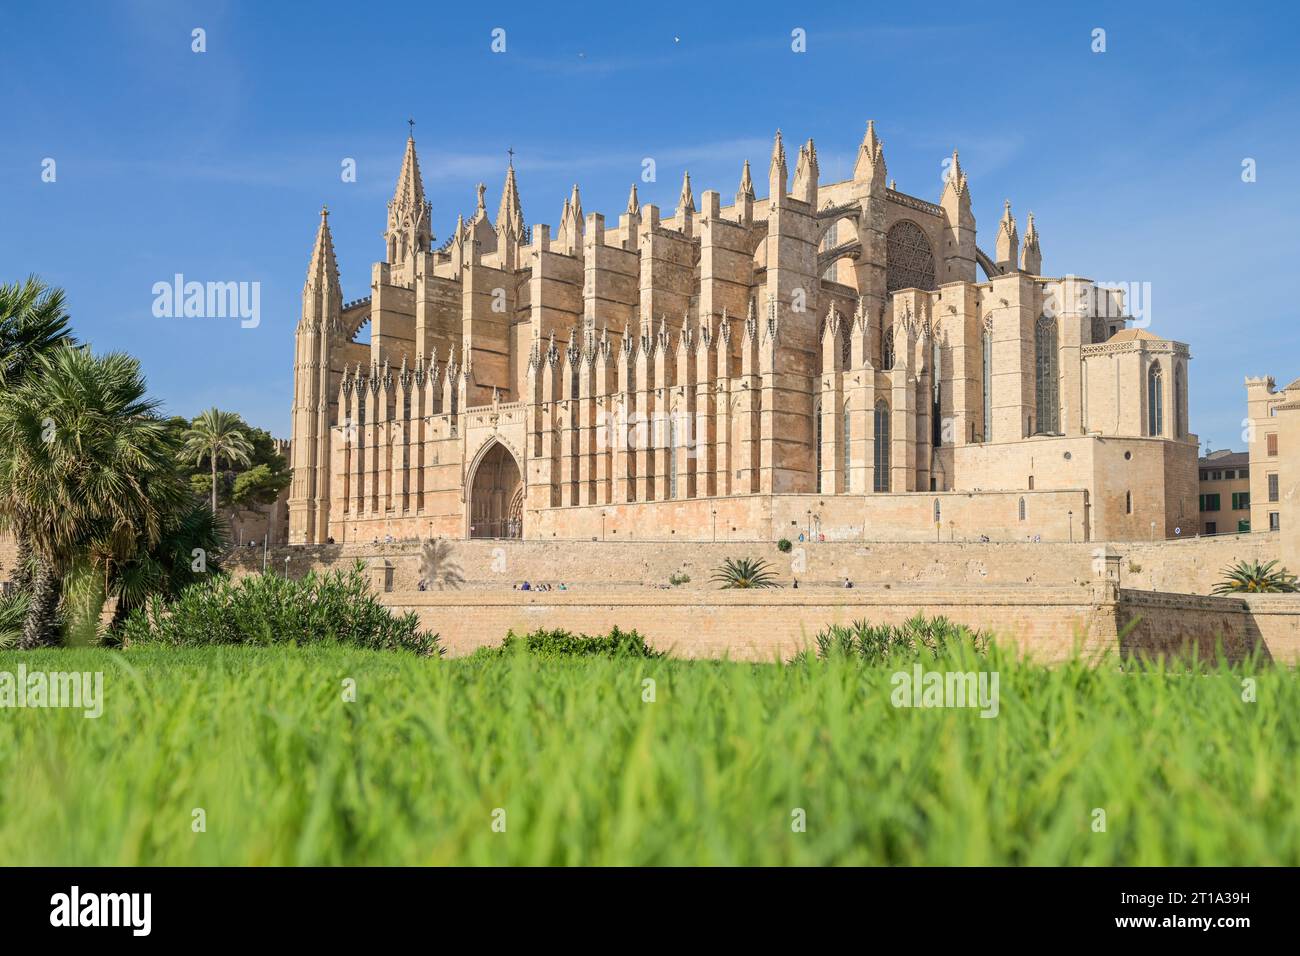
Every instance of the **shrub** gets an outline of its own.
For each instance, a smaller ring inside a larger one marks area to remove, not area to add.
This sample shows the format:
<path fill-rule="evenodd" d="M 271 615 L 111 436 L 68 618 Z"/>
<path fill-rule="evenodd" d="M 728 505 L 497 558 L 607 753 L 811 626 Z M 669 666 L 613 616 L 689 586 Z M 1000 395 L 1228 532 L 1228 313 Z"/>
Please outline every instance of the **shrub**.
<path fill-rule="evenodd" d="M 1252 593 L 1294 593 L 1300 589 L 1295 575 L 1291 574 L 1284 568 L 1278 568 L 1276 559 L 1265 563 L 1242 561 L 1223 569 L 1224 579 L 1213 588 L 1213 594 Z"/>
<path fill-rule="evenodd" d="M 172 602 L 155 595 L 129 615 L 123 628 L 124 644 L 160 643 L 175 646 L 304 644 L 334 642 L 373 649 L 401 649 L 424 655 L 442 655 L 437 635 L 421 632 L 415 611 L 398 616 L 378 601 L 367 583 L 360 561 L 350 570 L 317 575 L 313 572 L 296 581 L 268 574 L 247 576 L 236 583 L 224 575 L 187 587 Z"/>
<path fill-rule="evenodd" d="M 918 614 L 900 625 L 883 624 L 873 625 L 863 621 L 855 621 L 849 626 L 835 624 L 818 633 L 815 638 L 817 658 L 824 659 L 833 656 L 859 657 L 873 664 L 897 658 L 935 657 L 964 647 L 978 654 L 987 654 L 992 635 L 957 624 L 942 616 L 931 618 Z"/>
<path fill-rule="evenodd" d="M 730 559 L 725 560 L 723 565 L 715 568 L 711 580 L 721 584 L 723 589 L 769 588 L 778 586 L 774 574 L 765 560 L 748 558 Z"/>
<path fill-rule="evenodd" d="M 668 580 L 670 585 L 675 586 L 679 586 L 690 582 L 691 578 L 688 574 L 683 572 L 679 573 L 674 573 L 670 575 Z"/>
<path fill-rule="evenodd" d="M 792 551 L 792 542 L 787 538 L 782 537 L 777 543 L 777 549 L 782 553 L 788 553 Z"/>
<path fill-rule="evenodd" d="M 505 656 L 518 651 L 537 654 L 546 657 L 588 657 L 597 656 L 621 658 L 662 658 L 666 653 L 652 649 L 637 631 L 623 631 L 616 627 L 607 634 L 593 636 L 572 633 L 568 631 L 539 629 L 521 636 L 509 631 L 501 646 L 481 648 L 476 656 L 487 657 Z"/>
<path fill-rule="evenodd" d="M 28 591 L 15 590 L 0 597 L 0 649 L 8 649 L 16 646 L 21 636 L 29 605 Z"/>

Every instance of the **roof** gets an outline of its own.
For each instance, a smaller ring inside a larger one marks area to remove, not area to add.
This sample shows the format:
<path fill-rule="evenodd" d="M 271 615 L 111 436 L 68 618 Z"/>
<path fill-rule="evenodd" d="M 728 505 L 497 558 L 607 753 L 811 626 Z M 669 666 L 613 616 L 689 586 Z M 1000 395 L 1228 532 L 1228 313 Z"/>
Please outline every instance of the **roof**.
<path fill-rule="evenodd" d="M 1224 467 L 1228 468 L 1249 466 L 1249 453 L 1226 450 L 1212 451 L 1208 456 L 1199 457 L 1199 466 L 1204 467 Z"/>
<path fill-rule="evenodd" d="M 1164 341 L 1159 337 L 1143 329 L 1133 328 L 1127 328 L 1116 333 L 1107 341 L 1112 342 L 1119 342 L 1139 340 L 1152 341 Z"/>

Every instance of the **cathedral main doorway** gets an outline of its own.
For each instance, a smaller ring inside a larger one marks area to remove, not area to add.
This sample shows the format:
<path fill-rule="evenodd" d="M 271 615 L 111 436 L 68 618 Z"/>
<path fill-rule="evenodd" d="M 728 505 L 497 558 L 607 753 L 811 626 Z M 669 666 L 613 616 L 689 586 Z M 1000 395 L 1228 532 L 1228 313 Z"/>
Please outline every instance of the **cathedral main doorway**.
<path fill-rule="evenodd" d="M 480 460 L 472 479 L 469 504 L 470 525 L 468 534 L 472 538 L 522 538 L 523 485 L 519 467 L 512 454 L 499 442 L 495 442 Z"/>

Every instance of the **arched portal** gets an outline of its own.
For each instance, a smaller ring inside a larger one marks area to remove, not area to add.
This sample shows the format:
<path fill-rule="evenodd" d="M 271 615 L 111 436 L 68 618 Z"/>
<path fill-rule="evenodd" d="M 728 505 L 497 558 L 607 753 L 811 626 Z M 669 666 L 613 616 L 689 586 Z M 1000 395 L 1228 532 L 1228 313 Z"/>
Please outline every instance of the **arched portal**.
<path fill-rule="evenodd" d="M 499 442 L 494 442 L 478 462 L 470 484 L 469 507 L 469 537 L 474 538 L 522 538 L 523 508 L 523 485 L 519 466 L 512 454 Z"/>

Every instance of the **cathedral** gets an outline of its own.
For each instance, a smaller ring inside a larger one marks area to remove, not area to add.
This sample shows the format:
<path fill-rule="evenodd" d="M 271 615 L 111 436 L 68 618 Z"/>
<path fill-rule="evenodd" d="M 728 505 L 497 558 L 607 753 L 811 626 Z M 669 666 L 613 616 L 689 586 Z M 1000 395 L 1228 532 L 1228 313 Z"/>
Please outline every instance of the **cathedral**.
<path fill-rule="evenodd" d="M 978 241 L 967 174 L 954 151 L 937 203 L 901 191 L 888 179 L 883 143 L 869 122 L 848 180 L 822 184 L 813 140 L 788 148 L 778 130 L 768 164 L 765 196 L 759 196 L 746 159 L 731 203 L 711 189 L 696 198 L 688 172 L 672 214 L 638 198 L 635 184 L 616 222 L 584 209 L 577 184 L 564 201 L 557 226 L 527 223 L 512 161 L 493 218 L 481 183 L 472 215 L 459 215 L 446 241 L 436 242 L 413 137 L 408 138 L 384 233 L 384 259 L 372 265 L 368 296 L 344 302 L 327 212 L 321 213 L 296 332 L 288 531 L 292 544 L 442 537 L 634 540 L 1144 540 L 1192 533 L 1197 526 L 1197 438 L 1187 430 L 1188 346 L 1134 326 L 1120 292 L 1075 276 L 1047 277 L 1032 212 L 1021 236 L 1008 201 L 988 254 Z"/>

